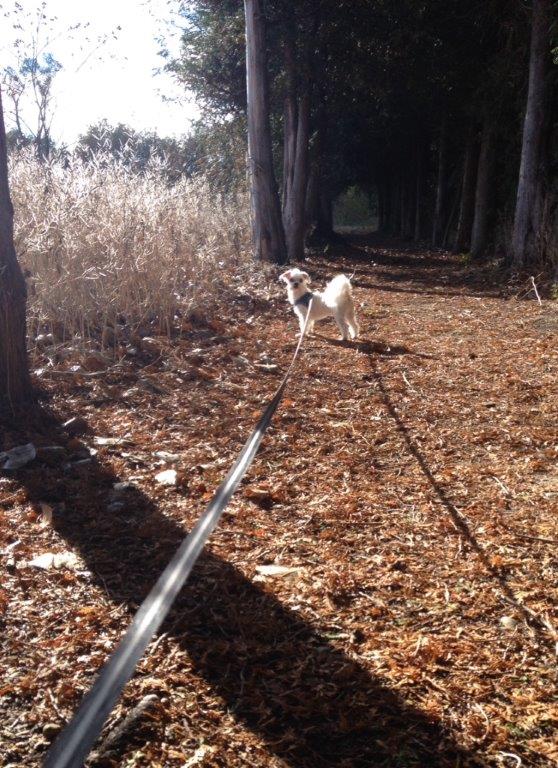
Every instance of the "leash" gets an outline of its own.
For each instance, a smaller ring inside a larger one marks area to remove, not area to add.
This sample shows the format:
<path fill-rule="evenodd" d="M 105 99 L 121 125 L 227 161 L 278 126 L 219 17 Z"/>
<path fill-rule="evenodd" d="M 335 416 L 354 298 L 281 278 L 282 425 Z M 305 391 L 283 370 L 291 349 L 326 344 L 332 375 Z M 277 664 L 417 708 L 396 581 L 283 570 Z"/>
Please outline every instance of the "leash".
<path fill-rule="evenodd" d="M 70 722 L 62 732 L 47 754 L 43 768 L 80 768 L 100 734 L 105 721 L 154 635 L 161 626 L 173 603 L 186 581 L 207 540 L 217 525 L 226 506 L 252 462 L 281 400 L 304 340 L 310 314 L 311 301 L 304 326 L 291 362 L 282 380 L 236 460 L 192 530 L 184 540 L 150 592 L 140 606 L 125 635 L 103 668 Z"/>

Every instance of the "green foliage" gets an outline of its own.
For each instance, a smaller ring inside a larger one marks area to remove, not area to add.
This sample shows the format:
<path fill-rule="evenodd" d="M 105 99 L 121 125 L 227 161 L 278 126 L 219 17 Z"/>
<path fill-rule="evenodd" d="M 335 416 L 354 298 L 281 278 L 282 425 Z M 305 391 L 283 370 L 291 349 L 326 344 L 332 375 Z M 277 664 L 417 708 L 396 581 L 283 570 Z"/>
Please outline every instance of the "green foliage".
<path fill-rule="evenodd" d="M 181 139 L 161 137 L 151 132 L 138 132 L 124 124 L 112 126 L 105 120 L 91 127 L 79 140 L 74 152 L 75 156 L 83 162 L 101 164 L 106 163 L 109 158 L 117 160 L 134 172 L 143 173 L 154 165 L 160 166 L 169 181 L 174 183 L 183 177 L 189 178 L 202 174 L 207 182 L 220 191 L 235 190 L 244 182 L 246 145 L 244 119 L 240 118 L 224 120 L 208 123 L 198 122 L 189 135 Z"/>
<path fill-rule="evenodd" d="M 246 106 L 244 18 L 242 1 L 228 0 L 219 3 L 214 0 L 201 0 L 195 3 L 183 4 L 181 10 L 184 26 L 181 43 L 183 49 L 178 59 L 168 59 L 166 67 L 186 89 L 194 93 L 206 113 L 221 117 L 244 111 Z"/>
<path fill-rule="evenodd" d="M 375 197 L 369 193 L 365 192 L 361 187 L 354 185 L 343 192 L 336 200 L 334 206 L 334 221 L 336 225 L 340 226 L 372 228 L 377 226 L 377 201 Z"/>

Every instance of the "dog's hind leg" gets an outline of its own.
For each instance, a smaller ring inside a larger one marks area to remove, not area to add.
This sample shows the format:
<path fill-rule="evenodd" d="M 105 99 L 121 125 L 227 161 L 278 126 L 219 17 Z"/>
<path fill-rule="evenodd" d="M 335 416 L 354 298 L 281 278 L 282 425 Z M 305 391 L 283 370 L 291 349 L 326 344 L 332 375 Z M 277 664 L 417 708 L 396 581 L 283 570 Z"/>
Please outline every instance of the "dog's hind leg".
<path fill-rule="evenodd" d="M 346 321 L 343 313 L 338 310 L 335 314 L 335 321 L 339 328 L 341 335 L 342 340 L 346 340 L 349 338 L 348 333 L 348 325 Z"/>
<path fill-rule="evenodd" d="M 352 339 L 356 339 L 359 334 L 359 325 L 355 315 L 354 308 L 351 308 L 347 315 L 347 323 L 348 321 L 350 335 Z"/>

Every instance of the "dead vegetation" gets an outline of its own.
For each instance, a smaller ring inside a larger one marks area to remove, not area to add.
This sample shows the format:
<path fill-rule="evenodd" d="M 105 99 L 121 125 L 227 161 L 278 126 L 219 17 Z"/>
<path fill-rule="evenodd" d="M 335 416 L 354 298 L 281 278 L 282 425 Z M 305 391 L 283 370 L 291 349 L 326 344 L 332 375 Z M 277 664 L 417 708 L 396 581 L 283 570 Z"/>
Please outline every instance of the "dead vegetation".
<path fill-rule="evenodd" d="M 326 323 L 308 343 L 271 434 L 172 613 L 111 717 L 91 766 L 172 766 L 299 768 L 378 766 L 549 766 L 557 763 L 556 641 L 557 528 L 556 311 L 552 304 L 503 299 L 487 285 L 467 283 L 458 265 L 444 253 L 405 251 L 364 240 L 306 265 L 313 275 L 353 269 L 363 337 L 356 343 L 339 344 L 333 324 Z M 0 752 L 4 766 L 38 766 L 48 746 L 76 706 L 141 601 L 220 481 L 292 355 L 296 322 L 279 287 L 266 294 L 259 285 L 222 308 L 218 320 L 190 325 L 173 341 L 149 328 L 152 340 L 91 376 L 66 360 L 36 361 L 53 374 L 41 379 L 55 420 L 34 434 L 6 432 L 2 449 L 33 439 L 38 457 L 15 475 L 0 476 L 2 653 Z M 31 561 L 47 552 L 61 555 L 38 566 Z M 169 485 L 155 478 L 165 470 L 176 470 Z"/>
<path fill-rule="evenodd" d="M 218 196 L 203 177 L 169 183 L 163 163 L 153 163 L 142 173 L 135 172 L 107 153 L 86 164 L 76 159 L 39 164 L 30 152 L 14 155 L 9 172 L 15 212 L 15 240 L 19 258 L 28 276 L 30 326 L 33 338 L 39 337 L 39 347 L 46 341 L 65 342 L 72 339 L 78 346 L 91 339 L 101 339 L 104 347 L 113 347 L 147 322 L 155 323 L 158 330 L 169 333 L 194 311 L 214 312 L 216 299 L 248 266 L 248 220 L 245 195 Z"/>

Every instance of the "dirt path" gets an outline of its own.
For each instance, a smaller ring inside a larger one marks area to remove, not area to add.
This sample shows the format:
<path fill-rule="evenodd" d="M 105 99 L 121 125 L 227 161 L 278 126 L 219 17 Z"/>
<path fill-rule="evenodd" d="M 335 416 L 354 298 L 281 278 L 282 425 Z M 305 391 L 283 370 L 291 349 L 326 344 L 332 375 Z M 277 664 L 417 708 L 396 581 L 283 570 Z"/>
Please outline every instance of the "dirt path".
<path fill-rule="evenodd" d="M 357 344 L 338 343 L 333 323 L 324 323 L 308 344 L 286 399 L 262 451 L 167 624 L 112 717 L 112 727 L 147 694 L 157 696 L 154 706 L 113 749 L 90 764 L 124 766 L 243 766 L 305 768 L 379 766 L 548 766 L 557 763 L 555 678 L 558 470 L 556 306 L 502 298 L 489 286 L 467 282 L 458 263 L 443 253 L 420 253 L 363 239 L 307 263 L 318 284 L 335 270 L 353 271 L 363 335 Z M 1 547 L 6 571 L 0 594 L 4 625 L 0 652 L 8 673 L 0 691 L 0 757 L 3 765 L 36 766 L 64 719 L 69 716 L 141 600 L 224 473 L 293 352 L 296 321 L 277 286 L 269 296 L 241 296 L 213 327 L 193 330 L 171 346 L 162 340 L 159 354 L 94 377 L 60 377 L 48 386 L 61 421 L 76 412 L 86 418 L 90 432 L 65 444 L 61 432 L 34 436 L 37 444 L 63 443 L 67 460 L 96 449 L 93 462 L 63 468 L 56 458 L 33 464 L 16 479 L 0 478 Z M 79 567 L 41 570 L 25 566 L 37 554 L 68 550 L 80 555 Z M 179 474 L 177 488 L 154 483 L 155 473 L 174 466 Z M 116 481 L 130 481 L 133 486 L 114 495 Z"/>

